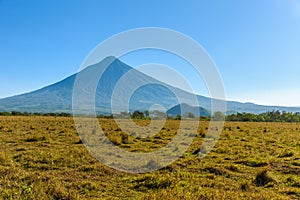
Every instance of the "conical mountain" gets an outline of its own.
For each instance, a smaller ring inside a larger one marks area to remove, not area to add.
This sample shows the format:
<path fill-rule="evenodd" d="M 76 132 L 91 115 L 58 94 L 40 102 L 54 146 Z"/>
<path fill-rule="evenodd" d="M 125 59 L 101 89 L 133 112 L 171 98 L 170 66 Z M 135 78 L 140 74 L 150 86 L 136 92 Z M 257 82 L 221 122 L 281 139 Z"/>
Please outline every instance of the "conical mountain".
<path fill-rule="evenodd" d="M 37 112 L 41 113 L 54 112 L 72 112 L 72 100 L 74 85 L 77 76 L 82 75 L 87 77 L 86 82 L 90 81 L 89 77 L 95 77 L 100 70 L 107 66 L 107 67 L 98 83 L 95 93 L 95 105 L 97 113 L 111 113 L 112 92 L 116 91 L 116 87 L 120 82 L 124 89 L 116 95 L 116 103 L 121 111 L 128 103 L 130 110 L 149 110 L 155 104 L 159 104 L 167 110 L 181 103 L 185 103 L 194 106 L 191 100 L 193 95 L 185 91 L 166 84 L 146 75 L 113 57 L 108 57 L 98 63 L 87 67 L 83 70 L 66 78 L 63 80 L 35 91 L 2 99 L 0 99 L 0 111 L 6 111 Z M 299 112 L 300 108 L 290 107 L 266 106 L 258 105 L 250 103 L 243 103 L 232 101 L 227 101 L 227 110 L 232 113 L 237 112 L 245 112 L 258 113 L 275 110 L 294 112 Z M 207 110 L 210 110 L 211 99 L 198 94 L 197 99 L 200 106 Z M 129 99 L 126 99 L 126 92 L 134 90 L 137 89 Z M 152 83 L 146 84 L 140 87 L 136 88 L 140 83 Z M 84 96 L 86 91 L 82 90 L 82 96 Z M 120 80 L 125 80 L 123 86 Z M 177 101 L 178 96 L 182 101 Z M 126 77 L 126 73 L 131 75 Z M 172 114 L 175 114 L 172 109 Z M 217 100 L 221 102 L 222 100 Z"/>

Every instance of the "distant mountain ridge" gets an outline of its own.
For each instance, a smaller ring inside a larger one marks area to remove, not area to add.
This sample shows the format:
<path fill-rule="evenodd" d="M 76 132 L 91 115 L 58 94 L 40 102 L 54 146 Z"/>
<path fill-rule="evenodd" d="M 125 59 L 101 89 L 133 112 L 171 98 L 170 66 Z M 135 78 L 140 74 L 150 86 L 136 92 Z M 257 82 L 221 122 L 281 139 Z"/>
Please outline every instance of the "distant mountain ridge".
<path fill-rule="evenodd" d="M 72 96 L 76 77 L 78 73 L 82 73 L 88 77 L 96 73 L 98 69 L 102 68 L 107 65 L 108 66 L 98 84 L 95 95 L 95 105 L 97 113 L 107 114 L 111 114 L 111 103 L 112 93 L 119 79 L 125 74 L 130 71 L 136 81 L 145 82 L 151 82 L 151 84 L 140 87 L 133 95 L 130 100 L 130 111 L 137 110 L 148 110 L 154 104 L 159 104 L 167 110 L 183 102 L 178 102 L 173 92 L 175 91 L 177 96 L 181 96 L 184 101 L 183 103 L 189 104 L 190 98 L 194 95 L 180 89 L 170 86 L 144 74 L 136 70 L 128 65 L 113 57 L 108 57 L 98 63 L 87 67 L 85 69 L 66 78 L 56 83 L 32 92 L 6 98 L 0 99 L 0 111 L 41 112 L 39 113 L 54 112 L 72 112 Z M 255 113 L 255 114 L 274 110 L 293 112 L 300 112 L 300 107 L 294 107 L 270 106 L 257 105 L 252 103 L 242 103 L 234 101 L 226 101 L 228 113 L 244 112 Z M 211 104 L 211 99 L 197 94 L 198 106 L 205 110 L 210 110 Z M 129 102 L 124 102 L 121 97 L 118 102 L 121 105 Z M 129 83 L 128 90 L 134 88 Z M 192 107 L 196 105 L 189 105 Z M 222 100 L 217 100 L 221 102 Z"/>
<path fill-rule="evenodd" d="M 211 116 L 211 113 L 207 110 L 201 107 L 197 107 L 191 106 L 187 104 L 183 103 L 184 104 L 179 104 L 171 108 L 167 111 L 167 113 L 169 116 L 184 115 L 188 116 L 189 113 L 191 113 L 195 116 L 203 116 L 208 117 L 206 116 Z"/>

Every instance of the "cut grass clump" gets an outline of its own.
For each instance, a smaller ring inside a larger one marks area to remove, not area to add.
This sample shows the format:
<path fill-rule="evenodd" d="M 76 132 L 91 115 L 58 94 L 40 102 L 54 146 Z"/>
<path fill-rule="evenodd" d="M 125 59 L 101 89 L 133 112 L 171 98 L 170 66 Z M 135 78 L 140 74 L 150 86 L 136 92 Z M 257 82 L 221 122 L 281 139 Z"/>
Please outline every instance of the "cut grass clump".
<path fill-rule="evenodd" d="M 239 168 L 233 165 L 229 165 L 231 166 L 226 166 L 225 168 L 233 172 L 238 172 L 239 170 L 237 169 Z"/>
<path fill-rule="evenodd" d="M 27 138 L 23 141 L 28 142 L 39 142 L 39 141 L 44 142 L 47 141 L 45 142 L 49 142 L 49 138 L 45 136 L 39 136 L 41 137 L 37 136 L 34 136 L 32 137 Z"/>
<path fill-rule="evenodd" d="M 278 158 L 294 157 L 292 156 L 294 156 L 294 152 L 289 151 L 285 151 L 279 155 Z"/>
<path fill-rule="evenodd" d="M 135 182 L 136 183 L 134 187 L 134 189 L 136 189 L 142 191 L 146 191 L 150 189 L 152 190 L 163 189 L 169 188 L 172 184 L 172 182 L 170 179 L 161 177 L 159 178 L 151 176 L 148 176 L 144 177 L 133 182 Z"/>
<path fill-rule="evenodd" d="M 83 144 L 82 140 L 78 140 L 77 142 L 74 142 L 74 144 Z"/>
<path fill-rule="evenodd" d="M 226 175 L 227 173 L 223 170 L 213 167 L 207 167 L 202 170 L 202 171 L 212 173 L 210 174 L 221 175 Z"/>
<path fill-rule="evenodd" d="M 245 183 L 241 183 L 239 189 L 241 189 L 243 191 L 249 191 L 250 190 L 250 186 L 246 181 Z"/>
<path fill-rule="evenodd" d="M 76 199 L 76 196 L 75 196 L 69 191 L 65 188 L 63 184 L 58 181 L 56 181 L 48 185 L 48 187 L 46 191 L 47 196 L 48 196 L 52 199 L 62 199 L 67 200 Z"/>
<path fill-rule="evenodd" d="M 272 178 L 267 174 L 267 170 L 262 170 L 264 171 L 260 171 L 259 174 L 258 172 L 253 182 L 257 187 L 265 186 L 269 183 L 271 182 L 275 182 L 273 178 Z"/>
<path fill-rule="evenodd" d="M 269 163 L 255 160 L 245 160 L 243 161 L 238 161 L 234 163 L 238 164 L 242 164 L 246 166 L 253 167 L 263 167 L 269 165 L 267 164 Z"/>

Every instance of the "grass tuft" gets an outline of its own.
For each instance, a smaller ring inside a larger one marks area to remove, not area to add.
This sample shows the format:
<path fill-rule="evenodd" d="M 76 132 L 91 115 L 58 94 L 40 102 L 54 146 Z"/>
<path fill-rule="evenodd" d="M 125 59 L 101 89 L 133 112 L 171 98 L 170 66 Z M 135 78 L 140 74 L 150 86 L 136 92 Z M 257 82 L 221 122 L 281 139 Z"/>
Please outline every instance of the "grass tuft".
<path fill-rule="evenodd" d="M 253 182 L 256 186 L 261 187 L 259 186 L 264 186 L 271 182 L 274 182 L 274 179 L 270 177 L 267 173 L 267 170 L 263 170 L 263 171 L 258 172 Z"/>

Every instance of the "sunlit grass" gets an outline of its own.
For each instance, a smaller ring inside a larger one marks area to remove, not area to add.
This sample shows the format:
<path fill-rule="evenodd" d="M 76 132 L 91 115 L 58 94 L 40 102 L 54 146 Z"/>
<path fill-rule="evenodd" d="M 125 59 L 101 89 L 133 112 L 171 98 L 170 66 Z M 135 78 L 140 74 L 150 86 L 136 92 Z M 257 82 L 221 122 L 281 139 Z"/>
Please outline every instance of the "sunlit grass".
<path fill-rule="evenodd" d="M 80 141 L 72 118 L 60 117 L 0 117 L 0 198 L 5 199 L 110 199 L 118 198 L 127 199 L 282 199 L 300 199 L 300 125 L 296 123 L 251 123 L 227 122 L 224 127 L 220 139 L 210 153 L 204 158 L 200 160 L 196 153 L 199 149 L 208 128 L 208 122 L 201 122 L 196 134 L 195 140 L 186 153 L 174 163 L 157 171 L 144 174 L 131 174 L 118 171 L 105 166 L 92 157 Z M 166 145 L 177 133 L 178 126 L 180 121 L 172 120 L 167 121 L 165 127 L 157 134 L 148 138 L 141 138 L 130 136 L 120 129 L 112 119 L 98 119 L 105 133 L 112 142 L 128 151 L 136 151 L 145 152 L 154 151 Z M 138 120 L 135 124 L 146 126 L 150 121 Z"/>

